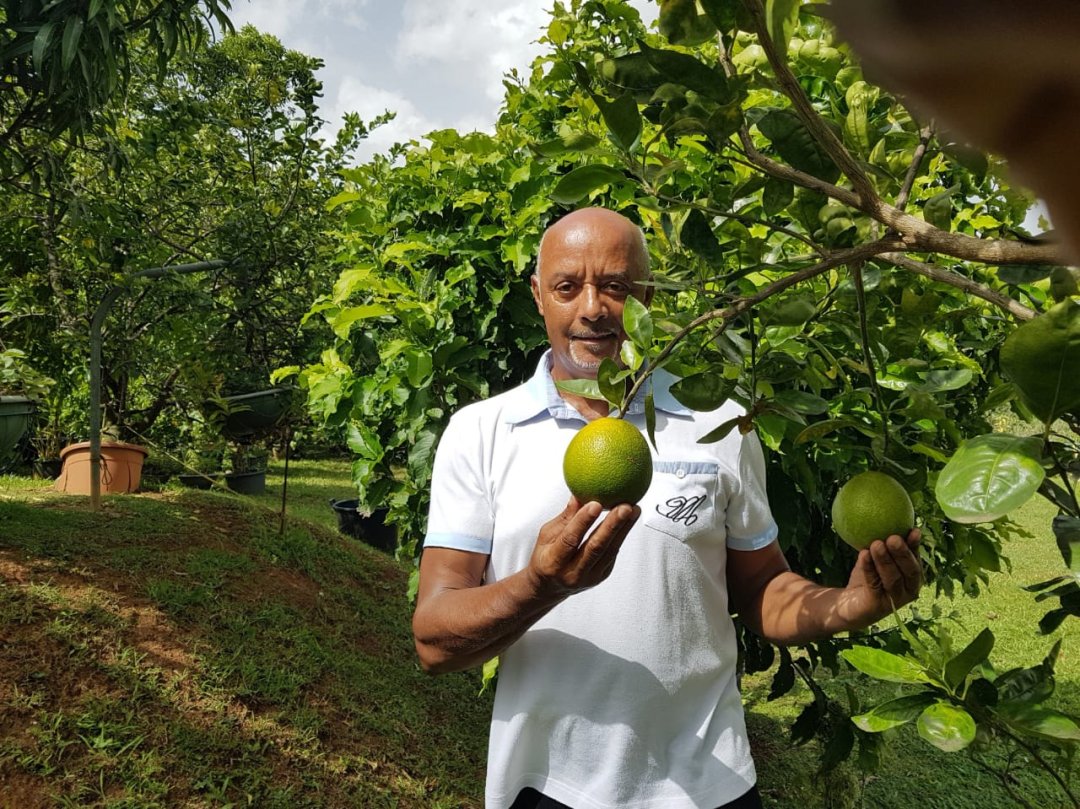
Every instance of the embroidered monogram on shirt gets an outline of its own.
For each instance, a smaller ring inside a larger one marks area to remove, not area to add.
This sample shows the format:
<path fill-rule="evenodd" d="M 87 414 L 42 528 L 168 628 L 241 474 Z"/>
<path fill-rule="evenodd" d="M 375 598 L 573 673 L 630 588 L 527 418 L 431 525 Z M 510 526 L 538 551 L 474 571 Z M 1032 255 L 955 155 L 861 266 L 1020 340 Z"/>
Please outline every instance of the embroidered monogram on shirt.
<path fill-rule="evenodd" d="M 662 505 L 656 505 L 656 512 L 676 523 L 682 522 L 689 526 L 693 525 L 699 517 L 695 514 L 706 498 L 704 494 L 697 497 L 688 498 L 680 496 L 669 499 Z"/>

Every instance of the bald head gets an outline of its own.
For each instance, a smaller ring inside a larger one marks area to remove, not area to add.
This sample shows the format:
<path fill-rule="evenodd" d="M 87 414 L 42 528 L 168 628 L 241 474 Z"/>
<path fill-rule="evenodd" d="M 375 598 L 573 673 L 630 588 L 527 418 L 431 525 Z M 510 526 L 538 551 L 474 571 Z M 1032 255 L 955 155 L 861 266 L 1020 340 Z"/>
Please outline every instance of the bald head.
<path fill-rule="evenodd" d="M 623 215 L 604 208 L 590 207 L 571 212 L 550 226 L 544 233 L 540 242 L 534 275 L 539 279 L 542 271 L 546 246 L 550 248 L 554 242 L 578 250 L 587 249 L 590 245 L 605 244 L 622 244 L 640 261 L 634 261 L 640 274 L 635 277 L 640 280 L 649 276 L 649 257 L 646 239 L 642 229 Z"/>

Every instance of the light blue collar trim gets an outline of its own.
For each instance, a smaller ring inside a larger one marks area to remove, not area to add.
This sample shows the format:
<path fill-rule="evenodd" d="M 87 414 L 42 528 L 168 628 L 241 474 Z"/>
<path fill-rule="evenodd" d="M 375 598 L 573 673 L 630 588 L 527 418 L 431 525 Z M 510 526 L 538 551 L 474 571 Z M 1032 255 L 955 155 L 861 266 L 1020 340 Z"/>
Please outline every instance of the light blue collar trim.
<path fill-rule="evenodd" d="M 584 421 L 582 417 L 559 393 L 551 376 L 552 359 L 550 348 L 540 359 L 535 373 L 529 380 L 514 391 L 514 400 L 504 408 L 504 422 L 511 424 L 519 424 L 530 420 L 542 414 L 557 419 L 573 419 Z M 677 401 L 669 390 L 678 379 L 663 369 L 659 369 L 651 375 L 656 409 L 674 415 L 689 415 L 692 411 Z M 641 414 L 645 411 L 645 392 L 641 389 L 630 404 L 628 411 L 630 415 Z"/>

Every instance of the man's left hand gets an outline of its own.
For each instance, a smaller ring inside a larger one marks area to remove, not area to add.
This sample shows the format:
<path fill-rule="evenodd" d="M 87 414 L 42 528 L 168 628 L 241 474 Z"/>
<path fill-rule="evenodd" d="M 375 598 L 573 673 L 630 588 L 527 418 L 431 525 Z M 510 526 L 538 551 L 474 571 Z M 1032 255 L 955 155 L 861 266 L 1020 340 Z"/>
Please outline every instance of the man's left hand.
<path fill-rule="evenodd" d="M 916 599 L 923 582 L 922 566 L 918 556 L 918 548 L 921 541 L 921 531 L 912 528 L 906 539 L 894 534 L 885 540 L 876 540 L 868 548 L 861 550 L 840 600 L 839 609 L 845 620 L 856 626 L 868 626 Z"/>

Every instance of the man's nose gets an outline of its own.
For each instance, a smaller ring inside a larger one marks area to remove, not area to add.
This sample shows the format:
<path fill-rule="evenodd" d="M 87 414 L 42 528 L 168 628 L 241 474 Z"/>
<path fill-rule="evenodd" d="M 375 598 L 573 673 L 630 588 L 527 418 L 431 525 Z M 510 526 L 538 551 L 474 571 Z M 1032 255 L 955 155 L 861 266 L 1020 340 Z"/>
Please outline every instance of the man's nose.
<path fill-rule="evenodd" d="M 591 284 L 585 284 L 582 291 L 580 314 L 584 319 L 592 321 L 598 320 L 606 316 L 607 312 L 606 304 L 597 287 Z"/>

